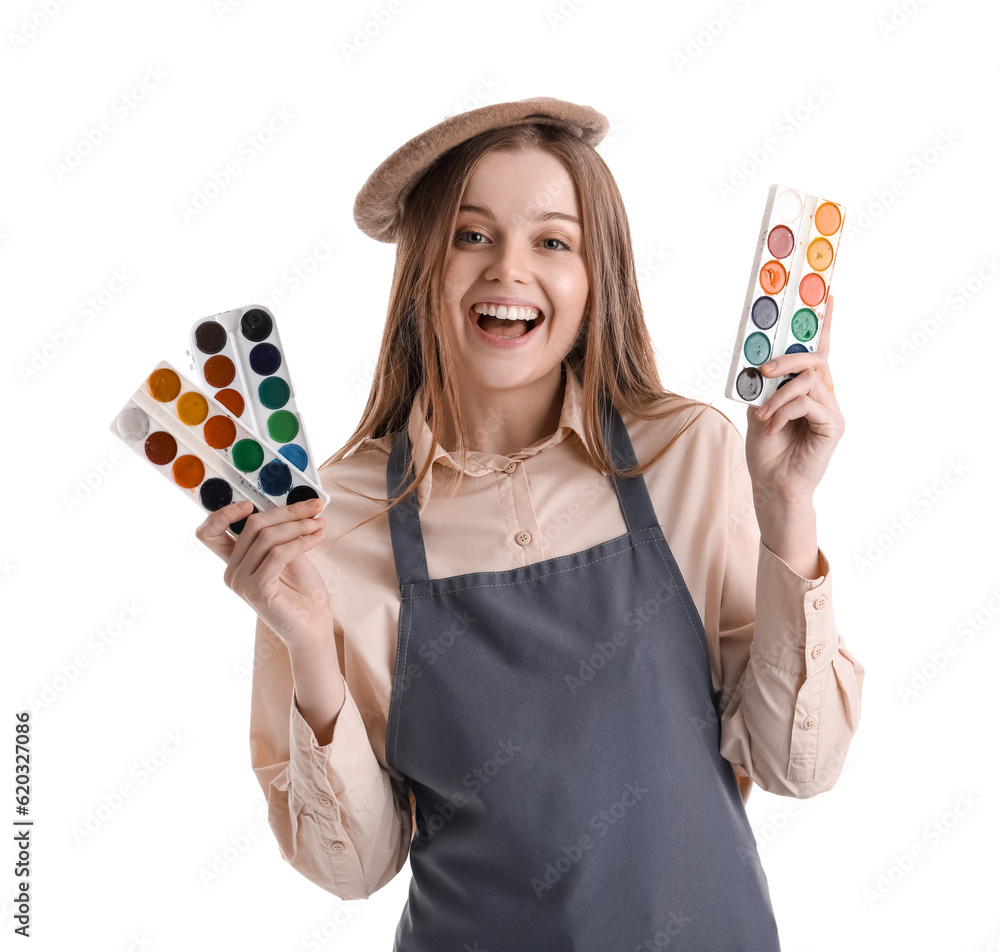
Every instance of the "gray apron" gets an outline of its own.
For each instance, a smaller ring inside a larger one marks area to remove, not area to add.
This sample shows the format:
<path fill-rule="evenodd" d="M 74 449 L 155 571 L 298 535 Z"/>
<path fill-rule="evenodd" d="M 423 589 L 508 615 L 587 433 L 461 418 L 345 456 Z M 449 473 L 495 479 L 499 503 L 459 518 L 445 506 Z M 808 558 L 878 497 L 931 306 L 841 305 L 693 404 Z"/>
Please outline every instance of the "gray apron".
<path fill-rule="evenodd" d="M 416 799 L 416 828 L 410 847 L 411 887 L 395 936 L 394 952 L 610 952 L 648 948 L 708 952 L 774 952 L 780 947 L 767 884 L 732 768 L 720 753 L 721 730 L 704 626 L 661 530 L 641 475 L 613 482 L 628 532 L 583 551 L 512 569 L 428 579 L 416 494 L 389 513 L 392 546 L 401 595 L 396 661 L 387 728 L 386 761 L 405 776 Z M 604 435 L 619 466 L 635 465 L 632 443 L 617 409 L 605 404 Z M 405 428 L 396 437 L 387 467 L 387 496 L 397 497 L 412 448 Z"/>

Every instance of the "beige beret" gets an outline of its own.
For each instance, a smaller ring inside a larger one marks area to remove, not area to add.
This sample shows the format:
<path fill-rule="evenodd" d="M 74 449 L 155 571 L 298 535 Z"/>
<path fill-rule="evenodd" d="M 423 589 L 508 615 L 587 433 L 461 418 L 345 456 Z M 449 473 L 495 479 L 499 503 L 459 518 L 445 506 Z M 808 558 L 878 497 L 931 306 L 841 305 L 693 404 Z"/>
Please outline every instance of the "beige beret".
<path fill-rule="evenodd" d="M 406 142 L 375 169 L 357 195 L 354 205 L 354 221 L 364 233 L 380 241 L 391 243 L 396 242 L 398 222 L 408 195 L 425 171 L 447 150 L 476 135 L 491 129 L 544 122 L 572 129 L 592 148 L 603 139 L 609 127 L 608 118 L 593 108 L 547 97 L 539 97 L 477 108 L 448 118 Z"/>

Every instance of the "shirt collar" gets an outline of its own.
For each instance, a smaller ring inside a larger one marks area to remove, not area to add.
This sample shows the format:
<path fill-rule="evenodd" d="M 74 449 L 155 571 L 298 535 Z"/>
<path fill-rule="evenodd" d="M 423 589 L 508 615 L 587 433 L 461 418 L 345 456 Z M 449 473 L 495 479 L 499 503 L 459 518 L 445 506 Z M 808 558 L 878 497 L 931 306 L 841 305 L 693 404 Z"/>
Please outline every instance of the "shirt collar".
<path fill-rule="evenodd" d="M 582 402 L 582 384 L 573 370 L 564 360 L 563 365 L 565 387 L 562 407 L 556 430 L 547 437 L 509 456 L 475 451 L 468 451 L 466 465 L 462 467 L 457 457 L 432 440 L 430 427 L 426 419 L 425 391 L 422 386 L 415 395 L 407 426 L 415 468 L 418 473 L 429 453 L 432 458 L 432 464 L 417 490 L 419 507 L 423 508 L 430 496 L 434 464 L 440 464 L 472 476 L 480 476 L 505 470 L 512 462 L 530 457 L 548 447 L 559 443 L 571 432 L 575 432 L 580 441 L 584 442 Z"/>

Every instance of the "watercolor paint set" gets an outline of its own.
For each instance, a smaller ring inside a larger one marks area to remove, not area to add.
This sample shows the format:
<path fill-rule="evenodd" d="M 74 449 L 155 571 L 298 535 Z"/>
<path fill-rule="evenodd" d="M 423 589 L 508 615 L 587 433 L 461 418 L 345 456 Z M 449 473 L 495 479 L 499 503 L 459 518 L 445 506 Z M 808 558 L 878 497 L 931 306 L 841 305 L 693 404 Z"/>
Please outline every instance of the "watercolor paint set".
<path fill-rule="evenodd" d="M 772 185 L 769 191 L 729 373 L 725 395 L 734 401 L 759 407 L 774 391 L 796 375 L 765 377 L 758 368 L 773 357 L 789 353 L 814 352 L 820 341 L 833 272 L 845 220 L 843 205 L 786 186 Z"/>
<path fill-rule="evenodd" d="M 279 453 L 315 482 L 318 478 L 298 409 L 285 355 L 273 315 L 265 308 L 257 306 L 228 311 L 197 322 L 190 330 L 191 355 L 200 376 L 218 400 L 262 437 L 266 437 L 279 448 Z"/>
<path fill-rule="evenodd" d="M 315 469 L 272 313 L 257 306 L 228 311 L 197 322 L 191 330 L 192 357 L 209 393 L 202 390 L 164 360 L 155 366 L 113 421 L 110 430 L 150 465 L 207 511 L 215 511 L 230 503 L 250 500 L 256 512 L 313 498 L 329 502 Z M 246 519 L 229 526 L 234 535 L 242 531 Z"/>

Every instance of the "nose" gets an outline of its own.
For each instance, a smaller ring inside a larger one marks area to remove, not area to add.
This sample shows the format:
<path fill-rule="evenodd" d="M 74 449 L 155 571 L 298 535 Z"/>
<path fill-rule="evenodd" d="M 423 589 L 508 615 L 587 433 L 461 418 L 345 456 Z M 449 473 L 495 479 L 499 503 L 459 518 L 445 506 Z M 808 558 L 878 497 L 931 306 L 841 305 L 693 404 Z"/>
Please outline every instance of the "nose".
<path fill-rule="evenodd" d="M 530 272 L 530 265 L 529 260 L 530 250 L 525 243 L 517 238 L 508 236 L 498 240 L 483 275 L 489 280 L 495 280 L 504 283 L 527 280 Z"/>

